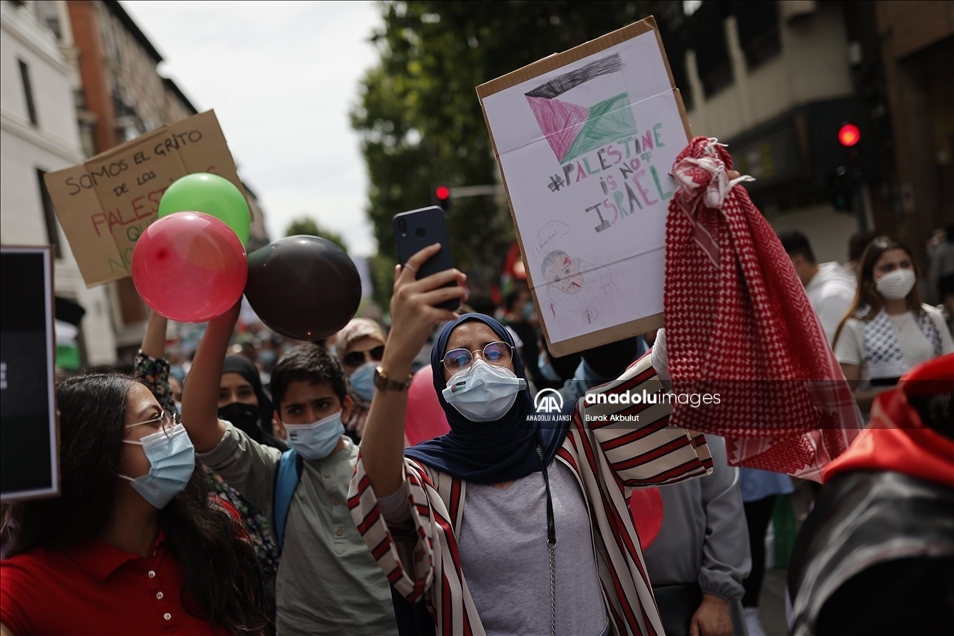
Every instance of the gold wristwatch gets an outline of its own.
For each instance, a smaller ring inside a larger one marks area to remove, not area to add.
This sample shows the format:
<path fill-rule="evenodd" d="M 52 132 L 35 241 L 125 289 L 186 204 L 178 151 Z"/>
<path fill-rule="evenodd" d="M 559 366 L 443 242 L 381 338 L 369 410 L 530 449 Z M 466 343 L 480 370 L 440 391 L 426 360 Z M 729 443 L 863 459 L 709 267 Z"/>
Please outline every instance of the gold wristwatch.
<path fill-rule="evenodd" d="M 376 388 L 383 391 L 407 391 L 411 384 L 413 375 L 409 374 L 406 380 L 402 382 L 389 378 L 384 370 L 383 366 L 378 366 L 375 371 L 373 379 L 373 383 Z"/>

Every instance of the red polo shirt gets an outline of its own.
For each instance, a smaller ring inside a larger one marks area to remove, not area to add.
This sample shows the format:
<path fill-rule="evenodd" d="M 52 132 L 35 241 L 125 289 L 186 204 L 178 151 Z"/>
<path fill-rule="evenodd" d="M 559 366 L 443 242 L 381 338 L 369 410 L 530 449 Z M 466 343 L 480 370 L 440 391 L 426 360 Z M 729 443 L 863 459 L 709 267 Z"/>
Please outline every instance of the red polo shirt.
<path fill-rule="evenodd" d="M 0 562 L 0 620 L 17 636 L 74 634 L 107 635 L 224 634 L 228 632 L 190 614 L 183 607 L 180 594 L 183 583 L 183 567 L 166 547 L 161 529 L 149 558 L 124 552 L 98 539 L 62 550 L 37 549 Z"/>

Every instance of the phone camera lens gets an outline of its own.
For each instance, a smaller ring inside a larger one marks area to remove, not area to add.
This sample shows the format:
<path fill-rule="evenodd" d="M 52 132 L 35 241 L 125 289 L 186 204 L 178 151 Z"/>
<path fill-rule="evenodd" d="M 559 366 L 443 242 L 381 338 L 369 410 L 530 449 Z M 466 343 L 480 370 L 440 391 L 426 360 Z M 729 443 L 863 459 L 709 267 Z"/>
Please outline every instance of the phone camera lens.
<path fill-rule="evenodd" d="M 407 230 L 406 221 L 403 219 L 399 219 L 398 222 L 398 228 L 400 232 L 404 235 L 406 234 L 406 228 Z"/>

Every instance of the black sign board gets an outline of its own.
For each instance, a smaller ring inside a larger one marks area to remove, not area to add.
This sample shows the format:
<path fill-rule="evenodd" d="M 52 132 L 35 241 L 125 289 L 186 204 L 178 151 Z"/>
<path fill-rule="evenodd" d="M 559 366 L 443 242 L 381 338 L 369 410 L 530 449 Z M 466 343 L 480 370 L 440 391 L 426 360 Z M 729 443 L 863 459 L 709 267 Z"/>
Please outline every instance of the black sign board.
<path fill-rule="evenodd" d="M 59 491 L 58 434 L 54 396 L 54 320 L 52 254 L 49 247 L 5 247 L 0 248 L 0 398 L 0 497 L 4 501 L 57 495 Z"/>

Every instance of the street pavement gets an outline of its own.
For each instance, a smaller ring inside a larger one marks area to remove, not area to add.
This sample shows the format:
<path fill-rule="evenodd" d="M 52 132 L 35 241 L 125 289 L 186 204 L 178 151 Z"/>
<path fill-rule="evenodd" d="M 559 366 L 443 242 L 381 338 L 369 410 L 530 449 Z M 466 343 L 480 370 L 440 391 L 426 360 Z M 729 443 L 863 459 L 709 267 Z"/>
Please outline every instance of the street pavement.
<path fill-rule="evenodd" d="M 785 612 L 784 594 L 787 577 L 787 569 L 775 569 L 766 571 L 760 596 L 760 605 L 759 610 L 761 623 L 767 636 L 785 636 L 789 634 Z"/>

